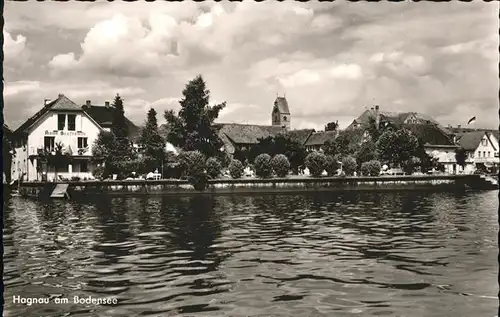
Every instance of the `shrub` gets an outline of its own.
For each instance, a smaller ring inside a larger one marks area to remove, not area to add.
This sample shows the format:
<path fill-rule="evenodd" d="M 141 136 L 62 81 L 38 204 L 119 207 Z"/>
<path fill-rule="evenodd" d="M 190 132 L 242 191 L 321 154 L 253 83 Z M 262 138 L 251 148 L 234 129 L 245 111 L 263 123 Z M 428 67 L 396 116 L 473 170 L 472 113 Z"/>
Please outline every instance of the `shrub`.
<path fill-rule="evenodd" d="M 381 163 L 377 160 L 370 160 L 370 161 L 362 163 L 361 167 L 361 171 L 363 175 L 370 176 L 377 176 L 380 174 L 381 168 Z"/>
<path fill-rule="evenodd" d="M 92 173 L 93 177 L 97 179 L 102 179 L 104 175 L 104 172 L 105 170 L 103 166 L 97 166 L 93 169 Z"/>
<path fill-rule="evenodd" d="M 269 177 L 272 173 L 271 156 L 267 154 L 264 153 L 259 155 L 255 158 L 254 163 L 255 172 L 258 177 L 265 178 Z"/>
<path fill-rule="evenodd" d="M 201 152 L 197 151 L 187 151 L 179 153 L 179 162 L 184 175 L 189 176 L 200 175 L 204 173 L 206 166 L 205 162 L 206 162 L 205 156 Z"/>
<path fill-rule="evenodd" d="M 290 168 L 290 163 L 288 159 L 285 155 L 281 154 L 276 154 L 271 161 L 271 165 L 273 170 L 279 178 L 280 177 L 285 177 L 288 175 Z"/>
<path fill-rule="evenodd" d="M 220 161 L 216 158 L 212 157 L 206 161 L 206 166 L 207 174 L 213 179 L 217 178 L 220 174 L 222 169 L 222 165 Z"/>
<path fill-rule="evenodd" d="M 345 174 L 349 176 L 352 176 L 356 170 L 357 168 L 357 163 L 355 158 L 351 156 L 346 156 L 342 161 L 342 168 Z"/>
<path fill-rule="evenodd" d="M 332 176 L 336 175 L 337 171 L 340 167 L 340 165 L 338 162 L 338 156 L 328 155 L 326 156 L 325 165 L 325 169 L 328 175 L 328 176 Z"/>
<path fill-rule="evenodd" d="M 309 154 L 308 154 L 305 160 L 305 165 L 309 170 L 311 175 L 315 177 L 320 177 L 325 168 L 326 162 L 326 157 L 323 153 L 317 152 L 313 152 Z"/>
<path fill-rule="evenodd" d="M 229 170 L 231 177 L 237 179 L 242 177 L 244 170 L 243 164 L 239 160 L 235 159 L 233 159 L 229 165 Z"/>

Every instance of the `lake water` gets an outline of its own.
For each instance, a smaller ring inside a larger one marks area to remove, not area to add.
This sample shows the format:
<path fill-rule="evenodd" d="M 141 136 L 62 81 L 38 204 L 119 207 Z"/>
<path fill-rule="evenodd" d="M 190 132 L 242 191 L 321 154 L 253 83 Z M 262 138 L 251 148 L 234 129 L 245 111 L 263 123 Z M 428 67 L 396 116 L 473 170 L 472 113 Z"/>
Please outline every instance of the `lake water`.
<path fill-rule="evenodd" d="M 6 199 L 4 213 L 4 250 L 5 316 L 342 316 L 496 316 L 498 307 L 497 259 L 498 191 L 452 193 L 410 192 L 325 193 L 320 195 L 280 195 L 228 196 L 112 198 L 107 196 L 89 198 L 85 201 L 58 201 L 43 203 L 16 197 Z M 74 297 L 99 299 L 116 297 L 116 304 L 100 305 L 73 303 Z M 31 304 L 13 303 L 13 296 L 25 298 L 49 298 L 49 304 Z M 68 298 L 68 304 L 55 302 Z"/>

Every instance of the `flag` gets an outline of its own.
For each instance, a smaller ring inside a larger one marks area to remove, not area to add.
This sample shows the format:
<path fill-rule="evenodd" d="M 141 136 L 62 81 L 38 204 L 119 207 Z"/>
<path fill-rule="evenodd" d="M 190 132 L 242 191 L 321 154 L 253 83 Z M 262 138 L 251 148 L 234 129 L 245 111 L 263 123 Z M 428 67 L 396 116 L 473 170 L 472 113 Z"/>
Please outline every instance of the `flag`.
<path fill-rule="evenodd" d="M 475 116 L 470 119 L 469 120 L 467 124 L 469 125 L 470 124 L 476 121 L 476 117 Z"/>

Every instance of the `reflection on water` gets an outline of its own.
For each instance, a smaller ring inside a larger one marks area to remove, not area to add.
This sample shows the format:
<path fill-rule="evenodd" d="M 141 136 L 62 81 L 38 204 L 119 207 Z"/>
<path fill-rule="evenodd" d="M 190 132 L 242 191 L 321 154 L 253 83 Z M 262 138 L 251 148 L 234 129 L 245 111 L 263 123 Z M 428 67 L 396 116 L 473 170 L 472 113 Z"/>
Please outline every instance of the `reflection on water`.
<path fill-rule="evenodd" d="M 354 193 L 310 195 L 286 195 L 173 198 L 169 197 L 119 198 L 100 197 L 95 200 L 41 203 L 16 197 L 6 199 L 4 217 L 4 254 L 5 316 L 397 316 L 495 316 L 498 305 L 496 276 L 498 191 L 459 193 Z M 72 303 L 73 296 L 101 298 L 116 296 L 119 304 L 98 306 Z M 11 302 L 14 295 L 26 297 L 50 297 L 51 304 L 22 305 Z M 70 298 L 68 304 L 54 304 L 55 298 Z"/>

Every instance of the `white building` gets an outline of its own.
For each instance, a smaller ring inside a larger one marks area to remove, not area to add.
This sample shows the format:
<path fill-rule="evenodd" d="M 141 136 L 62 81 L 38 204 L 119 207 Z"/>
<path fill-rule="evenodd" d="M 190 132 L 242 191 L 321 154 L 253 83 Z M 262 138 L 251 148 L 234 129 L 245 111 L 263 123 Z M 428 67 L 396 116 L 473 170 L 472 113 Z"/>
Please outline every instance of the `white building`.
<path fill-rule="evenodd" d="M 12 161 L 12 180 L 17 180 L 24 176 L 23 181 L 35 181 L 43 179 L 42 175 L 46 174 L 48 180 L 52 180 L 57 175 L 68 179 L 76 175 L 82 179 L 92 177 L 92 167 L 90 161 L 92 154 L 92 145 L 97 138 L 100 131 L 110 129 L 114 109 L 107 101 L 105 106 L 93 106 L 88 100 L 84 106 L 79 106 L 61 93 L 58 98 L 48 103 L 37 113 L 26 121 L 14 132 L 15 154 Z M 58 144 L 62 145 L 65 152 L 70 155 L 70 163 L 55 167 L 41 162 L 40 155 L 44 149 L 52 153 Z M 137 132 L 137 127 L 127 119 L 131 134 Z"/>
<path fill-rule="evenodd" d="M 494 134 L 487 131 L 473 131 L 461 134 L 456 137 L 457 144 L 465 150 L 467 155 L 466 165 L 466 172 L 474 171 L 476 169 L 488 168 L 497 171 L 500 162 L 499 155 L 499 143 Z"/>

